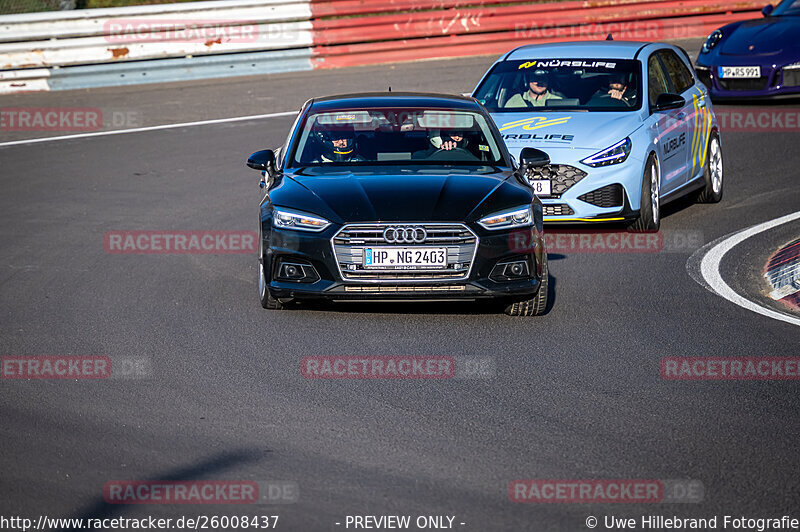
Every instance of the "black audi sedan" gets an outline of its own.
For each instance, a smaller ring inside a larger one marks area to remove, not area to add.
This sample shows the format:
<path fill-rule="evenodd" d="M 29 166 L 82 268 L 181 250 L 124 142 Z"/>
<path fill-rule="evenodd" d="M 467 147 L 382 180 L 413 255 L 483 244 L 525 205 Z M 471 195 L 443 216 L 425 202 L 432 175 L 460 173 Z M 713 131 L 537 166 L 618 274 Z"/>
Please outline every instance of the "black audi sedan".
<path fill-rule="evenodd" d="M 304 104 L 284 146 L 276 150 L 262 150 L 251 154 L 246 165 L 262 172 L 261 186 L 266 192 L 260 204 L 258 268 L 260 301 L 264 309 L 283 309 L 289 302 L 317 299 L 340 301 L 413 301 L 478 300 L 498 302 L 510 316 L 543 315 L 548 304 L 548 267 L 542 232 L 542 205 L 524 176 L 534 167 L 548 164 L 547 154 L 529 147 L 521 152 L 519 165 L 512 159 L 487 111 L 475 99 L 448 95 L 409 93 L 369 93 L 312 99 Z"/>

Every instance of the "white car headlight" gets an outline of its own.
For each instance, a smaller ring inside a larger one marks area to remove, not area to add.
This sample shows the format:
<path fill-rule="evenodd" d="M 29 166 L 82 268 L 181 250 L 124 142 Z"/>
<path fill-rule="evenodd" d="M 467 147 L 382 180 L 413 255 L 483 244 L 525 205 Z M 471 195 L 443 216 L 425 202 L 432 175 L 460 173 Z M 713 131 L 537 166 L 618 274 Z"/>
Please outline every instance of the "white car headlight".
<path fill-rule="evenodd" d="M 582 163 L 592 167 L 599 167 L 617 164 L 624 162 L 630 154 L 632 144 L 630 138 L 626 138 L 610 147 L 587 158 L 581 161 Z"/>
<path fill-rule="evenodd" d="M 710 34 L 703 45 L 702 49 L 702 53 L 707 53 L 711 51 L 722 39 L 723 35 L 720 30 L 716 30 Z"/>
<path fill-rule="evenodd" d="M 510 210 L 505 211 L 487 216 L 478 221 L 481 226 L 490 230 L 496 230 L 509 228 L 522 227 L 532 225 L 534 220 L 532 210 L 530 206 L 526 206 Z"/>
<path fill-rule="evenodd" d="M 322 231 L 331 224 L 328 220 L 315 216 L 299 212 L 286 210 L 282 208 L 275 208 L 273 215 L 273 226 L 277 228 L 302 230 L 311 231 Z"/>

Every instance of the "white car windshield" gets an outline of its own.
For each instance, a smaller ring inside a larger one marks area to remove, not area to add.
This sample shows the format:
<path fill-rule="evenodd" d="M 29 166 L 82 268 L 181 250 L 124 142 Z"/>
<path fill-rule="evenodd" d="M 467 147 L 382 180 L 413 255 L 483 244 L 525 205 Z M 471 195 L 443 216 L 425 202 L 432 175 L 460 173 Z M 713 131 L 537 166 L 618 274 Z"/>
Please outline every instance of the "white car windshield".
<path fill-rule="evenodd" d="M 516 61 L 505 61 L 497 63 L 475 92 L 474 96 L 492 112 L 526 112 L 534 108 L 538 111 L 580 110 L 593 111 L 618 111 L 634 110 L 641 107 L 641 96 L 640 63 L 634 60 L 590 59 L 577 58 Z"/>

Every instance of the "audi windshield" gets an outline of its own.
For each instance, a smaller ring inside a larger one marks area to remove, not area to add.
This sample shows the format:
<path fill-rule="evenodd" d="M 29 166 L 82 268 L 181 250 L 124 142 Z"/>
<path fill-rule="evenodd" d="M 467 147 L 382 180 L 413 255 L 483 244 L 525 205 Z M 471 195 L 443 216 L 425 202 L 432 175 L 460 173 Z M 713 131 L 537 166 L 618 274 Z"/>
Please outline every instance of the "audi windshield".
<path fill-rule="evenodd" d="M 490 112 L 568 111 L 572 110 L 595 111 L 623 111 L 639 109 L 641 105 L 640 63 L 634 60 L 598 59 L 556 59 L 548 60 L 503 61 L 497 64 L 479 86 L 474 95 Z"/>
<path fill-rule="evenodd" d="M 372 108 L 313 113 L 307 117 L 293 150 L 291 160 L 293 166 L 354 166 L 410 165 L 509 166 L 500 147 L 496 131 L 484 115 L 476 112 L 447 110 L 423 110 L 416 108 Z"/>

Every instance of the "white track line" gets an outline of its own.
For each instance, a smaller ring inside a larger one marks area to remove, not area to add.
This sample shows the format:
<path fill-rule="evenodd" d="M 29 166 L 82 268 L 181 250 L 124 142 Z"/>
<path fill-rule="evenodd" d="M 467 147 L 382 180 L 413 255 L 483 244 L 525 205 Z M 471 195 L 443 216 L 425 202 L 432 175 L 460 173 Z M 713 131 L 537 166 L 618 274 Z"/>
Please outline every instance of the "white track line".
<path fill-rule="evenodd" d="M 769 221 L 751 227 L 724 238 L 718 243 L 706 251 L 700 262 L 700 272 L 702 277 L 712 290 L 725 299 L 743 308 L 777 320 L 800 326 L 800 318 L 779 312 L 762 306 L 739 295 L 723 280 L 720 274 L 720 263 L 727 252 L 748 238 L 786 223 L 800 219 L 800 211 Z"/>
<path fill-rule="evenodd" d="M 182 123 L 168 124 L 119 130 L 103 131 L 85 133 L 69 135 L 37 138 L 5 142 L 0 143 L 0 147 L 28 144 L 32 144 L 65 140 L 86 138 L 124 134 L 168 129 L 186 127 L 191 127 L 234 122 L 288 116 L 296 115 L 297 111 L 282 112 L 227 118 Z"/>

